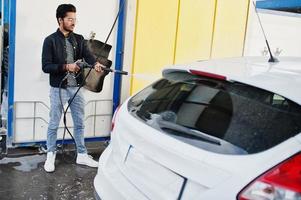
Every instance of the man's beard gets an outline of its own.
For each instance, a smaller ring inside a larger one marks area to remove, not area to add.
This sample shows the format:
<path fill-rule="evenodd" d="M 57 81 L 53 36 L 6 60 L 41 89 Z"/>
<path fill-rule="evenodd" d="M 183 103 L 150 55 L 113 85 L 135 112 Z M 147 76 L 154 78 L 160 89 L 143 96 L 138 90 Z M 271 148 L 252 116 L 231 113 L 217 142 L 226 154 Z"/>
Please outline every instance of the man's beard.
<path fill-rule="evenodd" d="M 72 25 L 68 27 L 69 26 L 65 26 L 63 23 L 63 29 L 68 32 L 73 32 L 74 24 L 72 27 Z M 72 28 L 73 29 L 70 28 L 71 26 Z"/>

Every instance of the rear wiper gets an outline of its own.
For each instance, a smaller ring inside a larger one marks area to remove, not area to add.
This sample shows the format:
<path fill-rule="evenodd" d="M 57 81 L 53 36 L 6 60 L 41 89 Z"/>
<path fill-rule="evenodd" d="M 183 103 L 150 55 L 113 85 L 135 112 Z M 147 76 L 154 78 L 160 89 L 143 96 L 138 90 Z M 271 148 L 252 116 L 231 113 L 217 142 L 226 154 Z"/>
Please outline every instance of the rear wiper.
<path fill-rule="evenodd" d="M 158 121 L 158 125 L 159 125 L 161 129 L 166 130 L 171 130 L 167 132 L 170 134 L 188 138 L 200 140 L 202 141 L 216 145 L 221 145 L 220 141 L 218 140 L 207 136 L 203 133 L 199 131 L 190 129 L 185 127 L 168 121 L 165 121 L 161 120 L 163 121 Z"/>

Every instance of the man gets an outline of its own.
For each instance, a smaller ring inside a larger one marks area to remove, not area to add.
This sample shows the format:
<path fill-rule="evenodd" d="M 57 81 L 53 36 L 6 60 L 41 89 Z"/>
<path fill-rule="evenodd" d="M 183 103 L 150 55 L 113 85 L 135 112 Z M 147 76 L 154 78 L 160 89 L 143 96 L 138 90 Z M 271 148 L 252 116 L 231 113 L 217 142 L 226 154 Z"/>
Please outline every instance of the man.
<path fill-rule="evenodd" d="M 45 73 L 49 73 L 50 81 L 50 119 L 47 132 L 47 158 L 44 166 L 45 172 L 53 172 L 55 168 L 56 147 L 57 133 L 58 128 L 62 114 L 62 104 L 64 105 L 71 100 L 83 79 L 82 73 L 80 73 L 80 67 L 75 63 L 79 60 L 83 59 L 90 64 L 94 64 L 94 68 L 98 73 L 103 73 L 102 67 L 105 67 L 97 62 L 87 48 L 82 35 L 76 34 L 73 32 L 76 22 L 76 8 L 71 4 L 63 4 L 58 6 L 56 12 L 56 16 L 59 27 L 57 31 L 47 37 L 44 41 L 42 53 L 42 69 Z M 87 154 L 87 150 L 84 143 L 84 99 L 82 93 L 79 91 L 70 106 L 72 118 L 74 123 L 74 137 L 77 149 L 77 156 L 76 163 L 93 167 L 97 167 L 98 163 L 92 159 L 92 157 Z M 61 95 L 62 103 L 60 100 L 60 86 L 61 88 Z"/>

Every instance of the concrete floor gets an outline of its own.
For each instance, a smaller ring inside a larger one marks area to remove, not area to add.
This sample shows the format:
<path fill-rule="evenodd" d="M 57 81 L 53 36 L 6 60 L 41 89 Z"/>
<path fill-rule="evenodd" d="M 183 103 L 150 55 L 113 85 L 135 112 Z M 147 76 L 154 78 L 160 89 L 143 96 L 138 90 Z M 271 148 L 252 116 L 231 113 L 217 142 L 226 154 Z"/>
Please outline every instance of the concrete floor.
<path fill-rule="evenodd" d="M 56 163 L 56 170 L 52 173 L 46 173 L 43 168 L 43 165 L 46 158 L 46 154 L 39 154 L 25 155 L 26 151 L 25 148 L 21 154 L 22 150 L 18 150 L 20 154 L 21 156 L 15 155 L 6 157 L 0 160 L 0 199 L 5 200 L 18 199 L 43 200 L 62 199 L 60 200 L 79 199 L 94 199 L 94 192 L 93 181 L 97 172 L 97 168 L 92 168 L 75 164 L 74 151 L 69 151 L 62 154 L 57 154 Z M 90 155 L 92 155 L 97 161 L 101 153 L 105 148 L 104 143 L 97 143 L 97 148 L 91 149 L 89 148 Z"/>

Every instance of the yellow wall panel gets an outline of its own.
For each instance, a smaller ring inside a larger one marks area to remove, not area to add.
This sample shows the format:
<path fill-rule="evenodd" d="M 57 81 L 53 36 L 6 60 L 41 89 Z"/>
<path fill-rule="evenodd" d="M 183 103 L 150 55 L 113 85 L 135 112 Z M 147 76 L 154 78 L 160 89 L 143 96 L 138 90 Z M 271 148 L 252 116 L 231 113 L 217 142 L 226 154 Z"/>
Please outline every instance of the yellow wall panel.
<path fill-rule="evenodd" d="M 214 17 L 215 11 L 215 6 L 216 0 L 181 0 L 180 3 L 178 29 L 176 47 L 175 59 L 175 63 L 182 63 L 194 61 L 196 60 L 207 59 L 210 57 L 210 52 L 211 48 Z"/>
<path fill-rule="evenodd" d="M 178 6 L 179 0 L 137 0 L 136 24 L 136 28 L 134 41 L 133 64 L 132 72 L 134 75 L 138 74 L 147 74 L 159 77 L 161 76 L 161 69 L 168 64 L 173 64 L 177 22 Z M 133 76 L 131 93 L 136 92 L 136 85 L 135 76 Z"/>
<path fill-rule="evenodd" d="M 217 4 L 215 22 L 212 47 L 212 52 L 211 57 L 214 58 L 241 56 L 242 56 L 244 43 L 245 33 L 247 18 L 248 14 L 249 0 L 217 0 Z"/>
<path fill-rule="evenodd" d="M 149 85 L 155 81 L 153 80 L 157 80 L 158 78 L 152 80 L 148 78 L 149 79 L 138 78 L 134 78 L 133 81 L 132 89 L 133 93 L 132 94 L 138 91 L 139 91 L 144 88 L 148 85 Z"/>
<path fill-rule="evenodd" d="M 241 56 L 243 52 L 244 41 L 249 4 L 249 0 L 153 0 L 137 0 L 134 41 L 132 63 L 131 94 L 136 92 L 160 77 L 162 68 L 167 65 L 175 63 L 181 63 L 210 58 Z"/>

